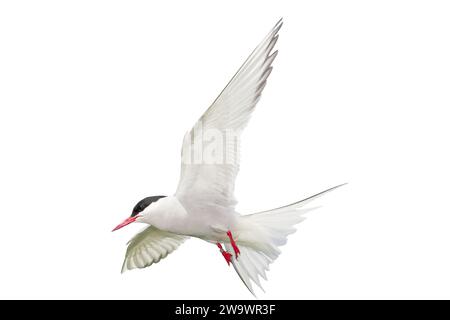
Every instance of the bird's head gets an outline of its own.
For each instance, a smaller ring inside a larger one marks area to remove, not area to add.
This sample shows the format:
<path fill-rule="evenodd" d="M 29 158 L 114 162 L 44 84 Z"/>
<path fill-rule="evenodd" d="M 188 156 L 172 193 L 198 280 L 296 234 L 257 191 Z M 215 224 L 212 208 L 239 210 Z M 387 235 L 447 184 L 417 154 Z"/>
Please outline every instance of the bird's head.
<path fill-rule="evenodd" d="M 164 196 L 151 196 L 143 199 L 138 202 L 133 209 L 132 214 L 121 223 L 115 227 L 112 231 L 115 231 L 131 223 L 136 222 L 140 222 L 146 215 L 150 214 L 150 206 L 151 204 L 156 202 L 160 199 L 166 197 Z"/>

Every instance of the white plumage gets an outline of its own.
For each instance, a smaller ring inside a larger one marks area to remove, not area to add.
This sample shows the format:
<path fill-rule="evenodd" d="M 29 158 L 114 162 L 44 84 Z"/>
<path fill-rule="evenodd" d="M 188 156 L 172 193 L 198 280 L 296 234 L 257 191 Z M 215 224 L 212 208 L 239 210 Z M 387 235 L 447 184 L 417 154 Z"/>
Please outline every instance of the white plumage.
<path fill-rule="evenodd" d="M 125 259 L 122 268 L 122 272 L 123 272 L 137 268 L 144 268 L 158 262 L 176 249 L 177 249 L 179 245 L 183 243 L 186 237 L 161 230 L 152 226 L 148 226 L 136 235 L 129 241 Z"/>
<path fill-rule="evenodd" d="M 186 134 L 183 144 L 180 180 L 175 196 L 157 197 L 149 201 L 139 214 L 129 218 L 115 229 L 134 221 L 151 225 L 134 237 L 129 243 L 122 271 L 138 268 L 144 268 L 158 262 L 172 252 L 188 237 L 196 237 L 212 243 L 223 244 L 230 255 L 232 265 L 248 289 L 254 294 L 252 282 L 262 288 L 260 278 L 266 279 L 266 272 L 270 265 L 280 254 L 279 246 L 286 244 L 288 234 L 295 232 L 294 225 L 304 220 L 304 214 L 311 210 L 303 208 L 305 204 L 319 196 L 338 187 L 332 188 L 301 201 L 279 208 L 249 215 L 242 215 L 235 211 L 236 200 L 234 196 L 235 180 L 239 170 L 239 148 L 227 138 L 218 145 L 223 147 L 222 153 L 206 160 L 205 155 L 211 146 L 205 138 L 205 133 L 212 133 L 225 138 L 231 131 L 234 139 L 239 139 L 240 134 L 248 122 L 264 88 L 277 52 L 273 50 L 278 38 L 278 33 L 282 25 L 281 19 L 251 54 L 228 84 L 191 130 Z M 232 245 L 237 245 L 240 252 Z"/>

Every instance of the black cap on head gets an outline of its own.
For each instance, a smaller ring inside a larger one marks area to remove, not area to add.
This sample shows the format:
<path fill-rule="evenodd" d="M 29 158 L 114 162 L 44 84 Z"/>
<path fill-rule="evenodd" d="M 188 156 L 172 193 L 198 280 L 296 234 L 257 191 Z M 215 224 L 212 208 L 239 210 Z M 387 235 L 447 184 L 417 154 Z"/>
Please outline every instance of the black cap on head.
<path fill-rule="evenodd" d="M 151 197 L 147 197 L 138 202 L 133 209 L 131 216 L 132 217 L 136 216 L 137 214 L 141 212 L 146 208 L 152 203 L 157 201 L 162 198 L 167 197 L 165 196 L 149 196 Z"/>

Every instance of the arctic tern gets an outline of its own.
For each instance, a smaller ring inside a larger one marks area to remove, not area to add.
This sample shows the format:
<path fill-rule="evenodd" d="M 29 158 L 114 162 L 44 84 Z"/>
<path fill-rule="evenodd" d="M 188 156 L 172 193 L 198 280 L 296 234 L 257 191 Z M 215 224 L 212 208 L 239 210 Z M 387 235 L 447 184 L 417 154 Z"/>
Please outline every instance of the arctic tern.
<path fill-rule="evenodd" d="M 272 52 L 278 38 L 278 33 L 282 25 L 281 19 L 250 55 L 213 103 L 201 117 L 193 128 L 186 134 L 182 149 L 181 173 L 178 188 L 173 196 L 152 196 L 139 201 L 135 206 L 130 216 L 112 230 L 115 231 L 131 223 L 136 222 L 148 224 L 145 229 L 133 237 L 129 242 L 122 268 L 122 272 L 136 268 L 144 268 L 158 262 L 172 252 L 184 241 L 190 237 L 197 237 L 217 246 L 228 264 L 232 265 L 250 292 L 254 295 L 253 283 L 261 288 L 260 277 L 266 279 L 266 272 L 270 265 L 281 253 L 279 247 L 287 243 L 287 236 L 295 232 L 294 226 L 305 219 L 305 214 L 312 209 L 303 207 L 316 198 L 341 186 L 335 186 L 305 199 L 274 209 L 246 215 L 242 215 L 235 210 L 234 186 L 239 167 L 239 149 L 234 142 L 239 138 L 251 115 L 260 97 L 272 69 L 272 65 L 278 51 Z M 215 152 L 211 152 L 211 137 L 216 139 Z M 209 152 L 212 159 L 205 157 Z"/>

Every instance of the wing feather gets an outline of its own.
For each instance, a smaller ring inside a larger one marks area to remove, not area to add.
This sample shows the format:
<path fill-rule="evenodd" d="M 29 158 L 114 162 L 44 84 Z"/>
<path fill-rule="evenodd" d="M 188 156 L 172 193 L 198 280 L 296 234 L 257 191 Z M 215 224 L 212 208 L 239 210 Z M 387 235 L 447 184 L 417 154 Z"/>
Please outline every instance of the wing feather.
<path fill-rule="evenodd" d="M 128 246 L 122 268 L 122 272 L 137 268 L 144 268 L 158 262 L 176 249 L 177 249 L 180 244 L 184 242 L 187 237 L 160 230 L 152 226 L 149 226 L 137 234 L 128 242 Z"/>
<path fill-rule="evenodd" d="M 233 210 L 236 203 L 234 196 L 235 179 L 239 170 L 239 146 L 236 142 L 248 122 L 266 84 L 267 79 L 272 71 L 272 64 L 277 55 L 277 51 L 271 53 L 278 39 L 278 32 L 282 25 L 281 19 L 250 55 L 213 103 L 200 118 L 192 129 L 186 135 L 183 143 L 181 173 L 176 195 L 185 208 L 194 212 L 199 209 Z M 219 149 L 223 145 L 222 149 L 212 161 L 206 161 L 205 156 L 213 142 L 216 142 Z M 207 141 L 208 132 L 219 134 L 219 141 L 211 141 Z"/>

